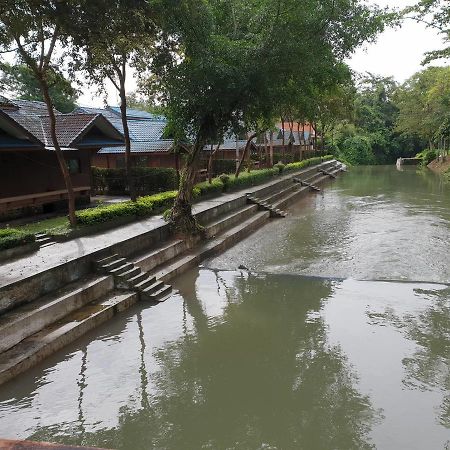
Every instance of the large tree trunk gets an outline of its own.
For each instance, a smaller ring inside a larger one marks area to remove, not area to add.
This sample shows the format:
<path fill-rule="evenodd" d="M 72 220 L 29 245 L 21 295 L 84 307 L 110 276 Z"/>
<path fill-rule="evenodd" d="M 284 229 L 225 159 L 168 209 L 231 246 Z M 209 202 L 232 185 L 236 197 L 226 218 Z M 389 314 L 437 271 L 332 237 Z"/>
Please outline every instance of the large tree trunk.
<path fill-rule="evenodd" d="M 274 163 L 274 155 L 273 136 L 273 131 L 270 131 L 270 137 L 269 156 L 269 162 L 270 168 L 273 167 Z"/>
<path fill-rule="evenodd" d="M 192 235 L 200 233 L 203 229 L 198 223 L 196 219 L 192 214 L 193 192 L 202 151 L 206 141 L 203 128 L 201 128 L 198 133 L 195 143 L 188 154 L 186 163 L 180 174 L 180 180 L 178 193 L 173 206 L 169 215 L 170 221 L 174 227 L 176 232 L 182 233 L 184 235 Z"/>
<path fill-rule="evenodd" d="M 50 131 L 57 158 L 68 194 L 68 215 L 71 226 L 75 226 L 77 222 L 75 211 L 75 195 L 72 182 L 66 161 L 57 138 L 56 127 L 56 119 L 51 98 L 49 92 L 49 88 L 46 81 L 42 75 L 39 80 L 49 116 L 50 124 Z"/>
<path fill-rule="evenodd" d="M 121 118 L 124 132 L 125 142 L 125 151 L 126 173 L 127 178 L 129 187 L 129 191 L 130 195 L 132 201 L 136 201 L 136 193 L 134 180 L 132 171 L 132 167 L 131 144 L 127 116 L 127 104 L 125 86 L 125 67 L 123 70 L 123 77 L 120 78 L 120 95 L 121 103 L 120 107 L 121 113 Z"/>
<path fill-rule="evenodd" d="M 213 150 L 213 144 L 211 144 L 211 149 L 210 156 L 208 162 L 208 180 L 211 185 L 212 181 L 212 174 L 213 158 L 220 148 L 221 144 L 219 143 L 214 151 Z"/>
<path fill-rule="evenodd" d="M 250 149 L 251 145 L 253 139 L 258 136 L 259 132 L 258 134 L 257 132 L 252 134 L 251 135 L 247 140 L 247 142 L 244 151 L 237 168 L 235 173 L 235 177 L 238 178 L 239 175 L 246 157 Z"/>
<path fill-rule="evenodd" d="M 281 120 L 282 124 L 282 155 L 283 161 L 285 158 L 285 154 L 286 150 L 285 145 L 285 126 L 284 119 L 282 116 Z M 285 162 L 284 160 L 283 162 Z"/>
<path fill-rule="evenodd" d="M 269 151 L 267 137 L 267 132 L 265 132 L 264 135 L 264 146 L 265 162 L 265 166 L 268 167 L 269 167 Z"/>

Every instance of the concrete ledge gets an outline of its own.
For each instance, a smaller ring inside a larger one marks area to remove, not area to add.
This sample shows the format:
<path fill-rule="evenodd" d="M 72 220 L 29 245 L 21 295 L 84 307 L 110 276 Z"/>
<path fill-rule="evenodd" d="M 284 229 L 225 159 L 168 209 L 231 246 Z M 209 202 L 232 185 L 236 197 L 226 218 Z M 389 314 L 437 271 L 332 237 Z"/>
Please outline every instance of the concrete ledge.
<path fill-rule="evenodd" d="M 0 262 L 1 262 L 23 256 L 24 255 L 38 250 L 40 246 L 38 242 L 32 242 L 27 244 L 0 251 Z"/>

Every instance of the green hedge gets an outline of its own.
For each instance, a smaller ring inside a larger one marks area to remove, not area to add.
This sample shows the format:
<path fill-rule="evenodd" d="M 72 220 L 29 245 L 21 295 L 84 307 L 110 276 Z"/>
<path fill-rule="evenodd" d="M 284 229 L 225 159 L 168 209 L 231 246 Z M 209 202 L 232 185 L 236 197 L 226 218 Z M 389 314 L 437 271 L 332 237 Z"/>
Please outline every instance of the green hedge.
<path fill-rule="evenodd" d="M 31 233 L 9 228 L 5 229 L 0 229 L 0 250 L 4 250 L 23 245 L 31 243 L 35 241 L 35 234 Z"/>
<path fill-rule="evenodd" d="M 195 196 L 205 196 L 215 194 L 220 194 L 224 189 L 224 185 L 222 181 L 218 178 L 213 178 L 211 184 L 207 181 L 200 183 L 195 186 L 195 191 L 194 192 Z"/>
<path fill-rule="evenodd" d="M 164 192 L 176 189 L 177 185 L 177 175 L 175 170 L 170 168 L 158 168 L 136 167 L 132 169 L 137 196 L 142 196 L 160 192 Z M 128 186 L 125 169 L 107 169 L 92 167 L 92 186 L 95 193 L 106 193 L 116 195 L 127 195 L 129 191 Z"/>
<path fill-rule="evenodd" d="M 155 212 L 169 208 L 172 204 L 177 194 L 176 190 L 162 193 L 149 196 L 139 197 L 136 203 L 129 201 L 78 211 L 76 213 L 78 225 L 91 225 L 103 223 L 122 217 L 143 217 L 148 216 Z"/>
<path fill-rule="evenodd" d="M 279 173 L 277 169 L 265 169 L 257 170 L 249 172 L 242 172 L 237 179 L 233 174 L 229 179 L 227 185 L 227 189 L 239 189 L 244 187 L 256 185 L 261 183 L 275 176 Z"/>
<path fill-rule="evenodd" d="M 78 211 L 76 212 L 77 220 L 80 225 L 91 225 L 103 223 L 122 217 L 144 217 L 167 209 L 171 207 L 177 195 L 177 191 L 169 191 L 153 195 L 140 197 L 135 203 L 130 201 Z M 239 189 L 260 184 L 274 177 L 278 176 L 280 172 L 279 168 L 274 168 L 257 170 L 249 172 L 242 172 L 238 178 L 233 175 L 214 178 L 211 184 L 208 181 L 197 184 L 194 189 L 194 197 L 202 197 L 214 194 L 218 195 L 225 190 Z M 334 156 L 328 155 L 322 158 L 313 158 L 296 163 L 292 163 L 285 166 L 283 170 L 297 170 L 315 164 L 332 159 Z M 227 179 L 225 184 L 220 178 Z"/>
<path fill-rule="evenodd" d="M 294 163 L 290 163 L 286 165 L 284 169 L 285 171 L 294 170 L 299 170 L 313 165 L 317 165 L 321 163 L 321 162 L 325 162 L 333 159 L 335 157 L 332 155 L 325 155 L 327 156 L 319 157 L 315 157 L 298 162 Z"/>

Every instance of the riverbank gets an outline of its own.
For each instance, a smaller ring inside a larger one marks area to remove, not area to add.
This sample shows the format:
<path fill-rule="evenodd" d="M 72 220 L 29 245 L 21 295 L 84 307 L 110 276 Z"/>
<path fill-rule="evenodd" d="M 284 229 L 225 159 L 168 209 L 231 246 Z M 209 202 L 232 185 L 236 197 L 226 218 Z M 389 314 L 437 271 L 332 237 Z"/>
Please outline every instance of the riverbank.
<path fill-rule="evenodd" d="M 450 170 L 450 156 L 449 156 L 444 160 L 436 159 L 430 163 L 427 167 L 433 171 L 434 172 L 440 174 L 448 173 Z"/>
<path fill-rule="evenodd" d="M 198 203 L 193 210 L 208 237 L 205 242 L 198 239 L 181 240 L 171 235 L 171 229 L 161 216 L 124 226 L 120 229 L 43 248 L 35 255 L 5 264 L 0 270 L 0 309 L 3 313 L 0 324 L 0 383 L 7 381 L 97 326 L 141 300 L 157 303 L 166 300 L 172 289 L 166 282 L 209 257 L 221 253 L 267 222 L 270 217 L 285 217 L 283 209 L 311 191 L 321 191 L 317 186 L 337 176 L 343 169 L 337 161 L 329 161 L 316 166 L 282 176 L 254 188 L 250 192 L 240 191 Z"/>

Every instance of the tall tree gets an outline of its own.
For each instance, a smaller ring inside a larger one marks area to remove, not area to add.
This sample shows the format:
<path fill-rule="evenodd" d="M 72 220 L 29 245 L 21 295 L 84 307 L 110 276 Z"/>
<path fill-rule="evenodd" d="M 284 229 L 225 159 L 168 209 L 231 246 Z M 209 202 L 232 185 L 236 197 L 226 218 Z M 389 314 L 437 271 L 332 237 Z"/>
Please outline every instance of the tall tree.
<path fill-rule="evenodd" d="M 311 0 L 304 3 L 300 9 L 296 0 L 255 0 L 251 1 L 237 0 L 224 1 L 162 0 L 167 12 L 166 33 L 179 45 L 170 65 L 165 61 L 161 68 L 155 67 L 157 77 L 152 77 L 154 91 L 163 93 L 161 97 L 178 132 L 178 138 L 192 141 L 186 164 L 181 176 L 179 193 L 171 213 L 171 220 L 180 230 L 190 232 L 199 228 L 191 214 L 192 192 L 201 152 L 206 142 L 218 142 L 227 130 L 237 130 L 244 125 L 248 129 L 256 130 L 259 122 L 273 117 L 281 88 L 294 77 L 298 82 L 303 74 L 309 83 L 312 79 L 312 68 L 322 61 L 332 65 L 344 58 L 359 44 L 375 35 L 382 28 L 382 20 L 363 4 L 352 0 Z"/>
<path fill-rule="evenodd" d="M 56 0 L 51 0 L 44 2 L 32 0 L 2 0 L 3 9 L 0 18 L 0 42 L 5 50 L 13 50 L 22 62 L 34 76 L 38 84 L 47 107 L 52 141 L 68 194 L 68 200 L 69 220 L 72 225 L 76 225 L 75 206 L 75 197 L 72 183 L 66 162 L 57 137 L 54 104 L 51 93 L 51 83 L 58 71 L 59 64 L 55 56 L 55 50 L 58 43 L 63 44 L 66 38 L 58 19 L 65 15 L 64 4 Z"/>
<path fill-rule="evenodd" d="M 446 0 L 419 0 L 417 4 L 405 8 L 402 12 L 402 17 L 412 19 L 424 23 L 430 28 L 437 30 L 442 37 L 444 47 L 440 49 L 431 51 L 426 53 L 423 64 L 427 64 L 435 60 L 442 59 L 450 59 L 450 3 Z"/>
<path fill-rule="evenodd" d="M 6 91 L 11 92 L 14 97 L 19 99 L 35 101 L 44 101 L 41 87 L 32 70 L 26 64 L 18 64 L 0 63 L 0 86 Z M 76 101 L 78 96 L 78 92 L 64 75 L 54 67 L 50 67 L 47 76 L 50 96 L 56 109 L 63 113 L 71 112 L 76 106 Z"/>
<path fill-rule="evenodd" d="M 131 141 L 127 119 L 127 98 L 126 85 L 130 68 L 142 63 L 142 56 L 151 53 L 156 37 L 156 28 L 151 3 L 146 0 L 95 0 L 80 0 L 80 5 L 73 16 L 65 18 L 65 26 L 73 41 L 73 50 L 71 54 L 75 62 L 73 69 L 84 71 L 93 83 L 104 88 L 106 79 L 110 81 L 119 94 L 121 115 L 125 141 L 125 150 L 126 169 L 131 199 L 136 201 L 136 195 L 132 173 Z"/>

